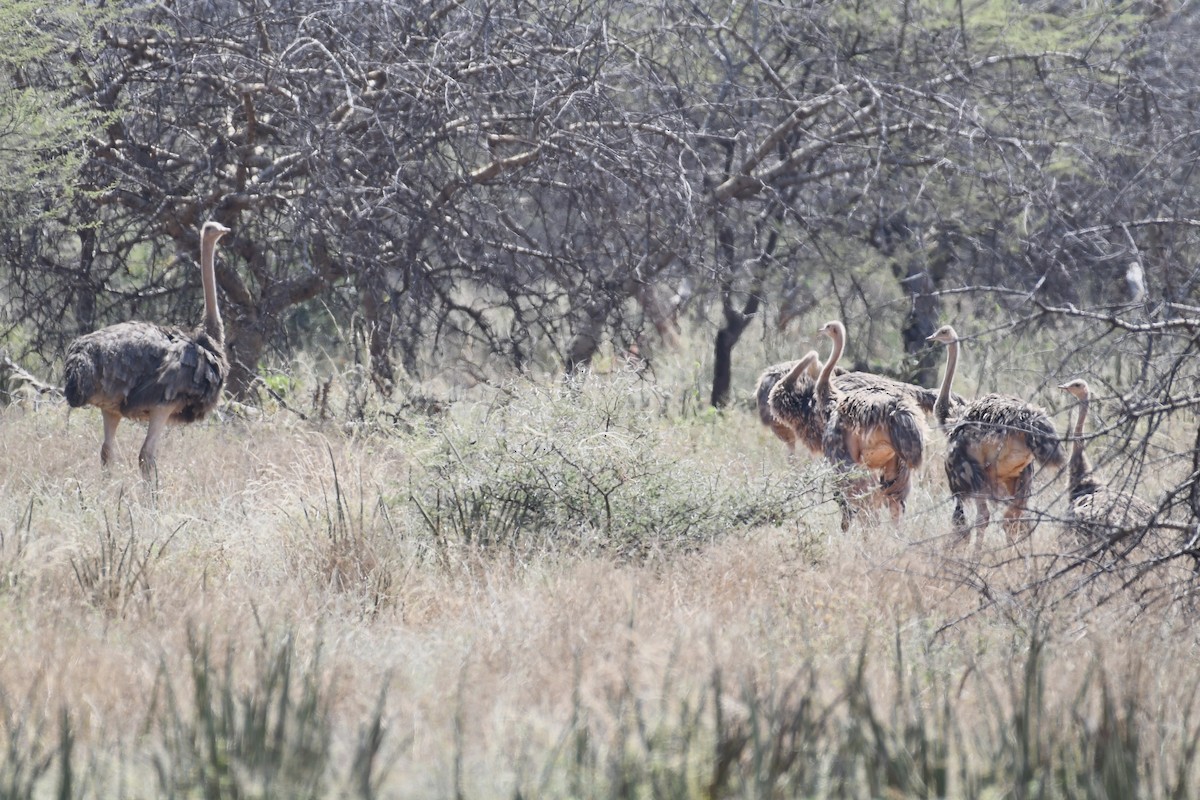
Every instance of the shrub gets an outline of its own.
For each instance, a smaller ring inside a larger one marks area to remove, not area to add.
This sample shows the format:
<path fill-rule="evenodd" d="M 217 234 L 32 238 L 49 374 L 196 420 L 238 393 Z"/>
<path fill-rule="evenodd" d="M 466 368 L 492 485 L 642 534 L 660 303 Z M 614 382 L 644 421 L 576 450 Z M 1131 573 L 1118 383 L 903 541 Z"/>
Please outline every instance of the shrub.
<path fill-rule="evenodd" d="M 767 524 L 783 524 L 800 520 L 802 511 L 813 502 L 812 477 L 758 467 L 730 441 L 730 425 L 717 425 L 707 417 L 681 419 L 664 426 L 662 400 L 632 378 L 618 376 L 524 392 L 487 410 L 485 420 L 449 420 L 435 435 L 436 446 L 413 476 L 409 496 L 425 526 L 439 546 L 466 544 L 487 548 L 594 547 L 626 555 L 693 547 L 724 534 Z M 725 450 L 719 457 L 690 458 L 698 446 Z"/>

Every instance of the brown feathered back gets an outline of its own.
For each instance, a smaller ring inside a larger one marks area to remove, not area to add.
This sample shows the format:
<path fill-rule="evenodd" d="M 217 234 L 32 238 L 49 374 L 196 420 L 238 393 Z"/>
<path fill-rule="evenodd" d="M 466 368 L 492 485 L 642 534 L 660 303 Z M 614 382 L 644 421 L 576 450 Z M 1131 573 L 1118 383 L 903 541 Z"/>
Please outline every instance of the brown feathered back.
<path fill-rule="evenodd" d="M 814 394 L 815 376 L 809 371 L 790 384 L 781 386 L 781 381 L 801 360 L 771 365 L 760 376 L 756 390 L 756 395 L 760 417 L 764 425 L 771 427 L 782 440 L 789 441 L 775 426 L 780 426 L 789 431 L 814 454 L 822 453 L 826 424 L 819 411 Z M 835 366 L 832 382 L 833 389 L 839 393 L 849 393 L 864 389 L 872 389 L 909 398 L 922 411 L 931 414 L 938 395 L 936 391 L 872 373 L 848 371 Z M 954 399 L 957 404 L 962 405 L 962 398 L 955 394 Z M 820 367 L 818 362 L 814 367 L 814 371 Z"/>
<path fill-rule="evenodd" d="M 886 434 L 885 445 L 911 469 L 919 468 L 923 461 L 925 429 L 921 412 L 911 397 L 905 394 L 897 394 L 875 387 L 867 387 L 850 390 L 836 395 L 831 414 L 826 426 L 823 441 L 827 452 L 831 447 L 846 448 L 847 453 L 855 455 L 870 445 L 877 432 Z M 864 462 L 860 457 L 852 459 L 871 468 L 880 468 L 877 464 Z"/>
<path fill-rule="evenodd" d="M 950 436 L 978 436 L 986 434 L 1000 434 L 1011 437 L 1015 436 L 1029 451 L 1037 462 L 1043 465 L 1060 466 L 1065 462 L 1065 455 L 1060 438 L 1051 420 L 1043 409 L 1013 397 L 989 393 L 969 403 L 955 421 Z"/>
<path fill-rule="evenodd" d="M 933 413 L 938 396 L 938 391 L 873 373 L 854 371 L 836 374 L 833 380 L 833 387 L 844 392 L 862 388 L 874 388 L 907 396 L 925 413 Z M 964 403 L 963 398 L 956 394 L 951 394 L 951 404 L 953 408 L 961 407 Z"/>

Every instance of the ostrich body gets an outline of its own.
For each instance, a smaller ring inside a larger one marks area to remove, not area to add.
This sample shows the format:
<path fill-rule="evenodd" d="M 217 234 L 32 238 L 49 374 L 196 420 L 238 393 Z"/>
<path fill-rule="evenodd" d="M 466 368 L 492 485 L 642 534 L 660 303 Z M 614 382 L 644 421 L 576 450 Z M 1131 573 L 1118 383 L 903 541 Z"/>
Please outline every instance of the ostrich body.
<path fill-rule="evenodd" d="M 880 473 L 879 491 L 890 508 L 894 520 L 899 520 L 911 487 L 911 472 L 922 464 L 924 449 L 924 426 L 921 412 L 909 395 L 876 385 L 843 390 L 831 378 L 844 350 L 846 329 L 840 321 L 831 321 L 820 330 L 834 341 L 831 356 L 820 371 L 814 387 L 815 405 L 820 418 L 825 422 L 822 443 L 824 455 L 839 471 L 849 472 L 855 464 Z M 838 495 L 842 510 L 842 530 L 848 529 L 852 510 L 845 497 Z"/>
<path fill-rule="evenodd" d="M 1070 529 L 1084 545 L 1111 544 L 1124 533 L 1146 528 L 1156 513 L 1155 508 L 1135 495 L 1114 490 L 1096 478 L 1092 465 L 1085 451 L 1083 433 L 1090 406 L 1090 387 L 1084 379 L 1076 379 L 1058 387 L 1079 399 L 1079 414 L 1074 428 L 1072 452 L 1068 464 L 1070 496 Z"/>
<path fill-rule="evenodd" d="M 818 354 L 814 351 L 810 351 L 800 360 L 778 364 L 768 367 L 760 376 L 756 390 L 756 398 L 761 421 L 773 431 L 787 446 L 790 454 L 794 454 L 798 440 L 814 453 L 821 453 L 821 428 L 814 424 L 815 414 L 812 388 L 818 369 Z"/>
<path fill-rule="evenodd" d="M 1043 465 L 1060 466 L 1065 459 L 1061 442 L 1052 422 L 1043 410 L 1018 398 L 991 393 L 968 403 L 951 419 L 950 389 L 956 371 L 960 347 L 959 338 L 953 327 L 946 325 L 927 338 L 948 346 L 947 364 L 934 414 L 944 427 L 951 422 L 945 466 L 949 487 L 955 502 L 952 520 L 956 534 L 963 540 L 970 535 L 963 506 L 964 498 L 975 498 L 978 511 L 977 526 L 983 531 L 990 520 L 989 501 L 1009 501 L 1005 516 L 1005 528 L 1011 543 L 1029 527 L 1022 519 L 1031 490 L 1035 462 Z"/>
<path fill-rule="evenodd" d="M 93 405 L 100 409 L 104 424 L 104 440 L 101 449 L 101 464 L 107 466 L 114 454 L 116 430 L 122 418 L 148 422 L 148 432 L 139 454 L 140 471 L 147 480 L 155 473 L 157 444 L 167 424 L 202 420 L 216 405 L 230 368 L 224 350 L 224 330 L 217 303 L 214 260 L 216 241 L 230 229 L 212 220 L 202 225 L 200 263 L 205 305 L 204 321 L 192 331 L 135 321 L 115 324 L 75 339 L 68 348 L 65 369 L 65 394 L 71 407 Z"/>
<path fill-rule="evenodd" d="M 756 395 L 760 418 L 794 453 L 797 439 L 815 454 L 822 454 L 825 421 L 816 407 L 815 384 L 822 365 L 816 352 L 810 351 L 802 359 L 770 366 L 761 374 L 757 384 Z M 938 396 L 938 391 L 868 372 L 848 371 L 835 367 L 831 380 L 834 389 L 846 393 L 869 388 L 909 397 L 924 413 L 932 413 Z M 962 405 L 962 398 L 952 394 L 950 402 Z M 796 371 L 803 361 L 804 369 Z"/>

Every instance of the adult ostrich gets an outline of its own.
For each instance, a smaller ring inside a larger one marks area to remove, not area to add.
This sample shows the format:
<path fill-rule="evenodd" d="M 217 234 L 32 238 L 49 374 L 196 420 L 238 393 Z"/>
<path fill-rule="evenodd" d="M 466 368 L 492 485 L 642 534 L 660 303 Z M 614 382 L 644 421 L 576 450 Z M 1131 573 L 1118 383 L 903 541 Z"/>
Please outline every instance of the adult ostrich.
<path fill-rule="evenodd" d="M 810 351 L 799 360 L 772 365 L 760 375 L 756 388 L 756 399 L 761 422 L 772 430 L 775 435 L 788 446 L 789 457 L 794 456 L 798 439 L 814 452 L 820 452 L 820 430 L 805 437 L 807 424 L 812 416 L 812 385 L 820 366 L 817 351 Z"/>
<path fill-rule="evenodd" d="M 953 327 L 946 324 L 926 340 L 946 344 L 948 348 L 947 364 L 934 414 L 943 426 L 950 424 L 945 466 L 949 487 L 955 503 L 952 519 L 954 530 L 962 541 L 969 537 L 971 529 L 967 524 L 963 503 L 966 498 L 976 499 L 980 538 L 990 519 L 989 501 L 1009 501 L 1004 523 L 1011 544 L 1029 527 L 1022 517 L 1032 489 L 1034 462 L 1058 467 L 1066 461 L 1062 444 L 1052 422 L 1043 410 L 1018 398 L 999 394 L 988 394 L 970 401 L 951 418 L 950 392 L 959 357 L 960 339 Z"/>
<path fill-rule="evenodd" d="M 135 321 L 118 323 L 75 339 L 68 348 L 65 369 L 65 395 L 71 407 L 93 405 L 101 410 L 105 430 L 100 460 L 106 467 L 114 454 L 116 430 L 122 418 L 148 422 L 148 431 L 138 457 L 142 476 L 149 481 L 156 469 L 156 449 L 166 424 L 202 420 L 216 405 L 230 368 L 224 350 L 224 331 L 217 300 L 214 261 L 216 242 L 230 229 L 216 221 L 207 221 L 200 230 L 201 253 L 200 262 L 205 308 L 203 322 L 192 331 Z"/>

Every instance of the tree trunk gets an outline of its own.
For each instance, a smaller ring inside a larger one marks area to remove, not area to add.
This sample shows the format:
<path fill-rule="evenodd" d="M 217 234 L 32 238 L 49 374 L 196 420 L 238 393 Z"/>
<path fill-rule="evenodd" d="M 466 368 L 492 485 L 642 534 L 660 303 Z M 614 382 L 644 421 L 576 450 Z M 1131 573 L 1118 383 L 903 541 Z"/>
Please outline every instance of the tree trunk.
<path fill-rule="evenodd" d="M 1198 429 L 1194 444 L 1193 455 L 1193 463 L 1192 484 L 1190 488 L 1190 494 L 1189 498 L 1192 521 L 1200 524 L 1200 429 Z M 1200 569 L 1200 558 L 1197 558 L 1197 565 Z"/>
<path fill-rule="evenodd" d="M 77 293 L 76 312 L 76 319 L 79 335 L 85 334 L 95 329 L 96 325 L 95 313 L 97 292 L 93 290 L 92 268 L 94 263 L 97 237 L 94 227 L 82 227 L 77 231 L 80 242 L 79 267 L 82 280 L 78 284 L 87 288 Z"/>
<path fill-rule="evenodd" d="M 728 407 L 732 393 L 732 351 L 759 309 L 765 266 L 773 253 L 778 241 L 778 232 L 772 229 L 765 245 L 754 260 L 750 292 L 745 303 L 740 311 L 734 307 L 732 279 L 736 254 L 733 230 L 726 225 L 718 228 L 718 256 L 724 264 L 724 271 L 728 277 L 722 284 L 722 300 L 724 324 L 716 336 L 714 355 L 714 369 L 711 405 L 716 408 Z"/>
<path fill-rule="evenodd" d="M 914 358 L 915 367 L 910 380 L 922 386 L 933 387 L 938 383 L 938 368 L 937 353 L 925 339 L 937 330 L 940 312 L 940 300 L 931 293 L 935 287 L 929 272 L 915 258 L 909 265 L 907 277 L 901 283 L 911 294 L 911 308 L 901 329 L 905 352 Z"/>
<path fill-rule="evenodd" d="M 254 397 L 254 386 L 257 379 L 257 366 L 260 362 L 267 346 L 267 339 L 257 322 L 253 321 L 233 321 L 226 325 L 226 352 L 230 365 L 230 373 L 226 383 L 226 388 L 235 398 L 243 402 Z"/>
<path fill-rule="evenodd" d="M 568 376 L 575 374 L 577 370 L 588 367 L 599 348 L 602 338 L 604 325 L 607 320 L 609 308 L 606 303 L 598 300 L 588 304 L 583 313 L 583 318 L 577 327 L 567 349 L 565 372 Z"/>
<path fill-rule="evenodd" d="M 366 327 L 371 378 L 378 391 L 385 397 L 390 396 L 395 384 L 395 374 L 390 352 L 391 334 L 393 321 L 389 305 L 386 300 L 389 295 L 388 289 L 377 279 L 365 276 L 359 282 L 358 288 L 362 299 L 362 306 Z"/>

